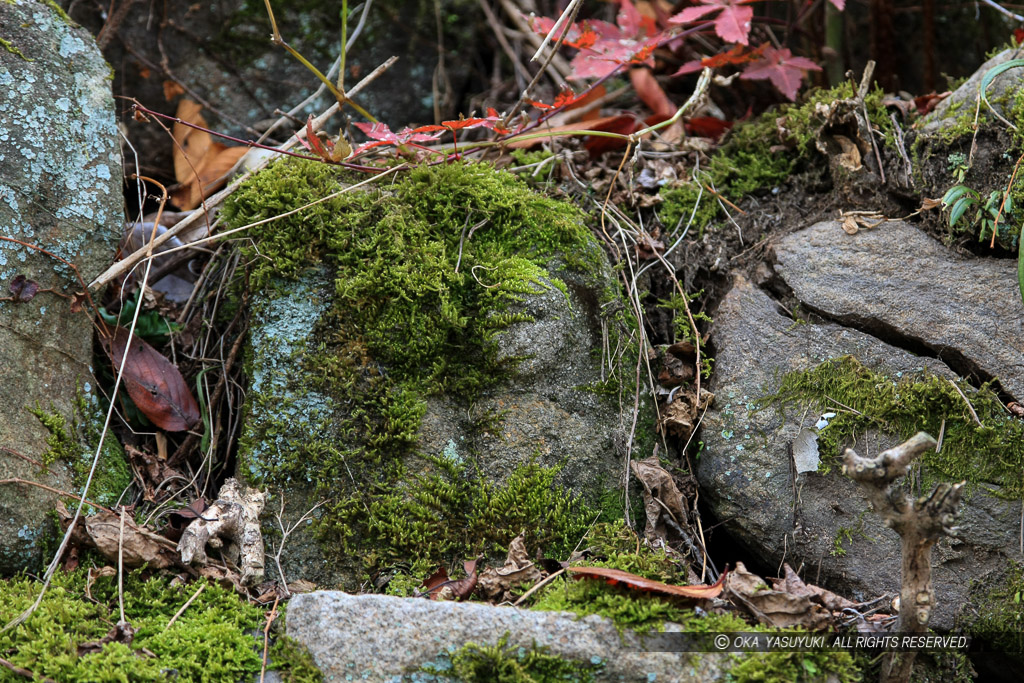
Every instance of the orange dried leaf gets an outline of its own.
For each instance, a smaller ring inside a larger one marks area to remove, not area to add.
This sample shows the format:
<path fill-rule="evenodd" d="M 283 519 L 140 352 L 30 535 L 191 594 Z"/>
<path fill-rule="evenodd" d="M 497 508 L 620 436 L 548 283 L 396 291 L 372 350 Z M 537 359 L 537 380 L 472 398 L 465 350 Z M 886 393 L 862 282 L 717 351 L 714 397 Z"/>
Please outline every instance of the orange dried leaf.
<path fill-rule="evenodd" d="M 728 572 L 723 572 L 716 584 L 708 585 L 698 585 L 680 586 L 667 584 L 649 579 L 627 572 L 614 569 L 598 567 L 577 567 L 567 567 L 568 572 L 578 578 L 602 579 L 610 585 L 622 584 L 632 589 L 657 593 L 667 595 L 699 599 L 711 599 L 716 597 L 722 592 L 723 582 Z"/>
<path fill-rule="evenodd" d="M 228 147 L 213 140 L 210 134 L 183 124 L 206 127 L 207 123 L 201 114 L 202 106 L 184 98 L 179 104 L 176 116 L 184 123 L 175 123 L 172 128 L 172 135 L 176 143 L 173 153 L 174 176 L 181 186 L 171 194 L 171 199 L 181 210 L 190 210 L 199 206 L 204 198 L 217 190 L 226 179 L 226 175 L 239 159 L 248 151 L 247 147 Z"/>

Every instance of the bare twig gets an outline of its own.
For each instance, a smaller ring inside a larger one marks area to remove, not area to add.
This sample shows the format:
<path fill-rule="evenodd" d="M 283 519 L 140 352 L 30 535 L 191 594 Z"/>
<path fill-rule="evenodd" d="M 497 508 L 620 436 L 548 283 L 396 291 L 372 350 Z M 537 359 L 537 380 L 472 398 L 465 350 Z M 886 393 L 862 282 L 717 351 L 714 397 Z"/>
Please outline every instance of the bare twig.
<path fill-rule="evenodd" d="M 286 597 L 291 595 L 281 563 L 281 558 L 285 544 L 290 534 L 311 518 L 312 514 L 327 501 L 321 501 L 305 512 L 295 523 L 288 527 L 286 527 L 283 520 L 283 516 L 285 508 L 285 500 L 282 495 L 281 501 L 280 510 L 277 514 L 277 521 L 282 533 L 281 541 L 275 551 L 275 562 Z"/>
<path fill-rule="evenodd" d="M 539 590 L 550 583 L 557 577 L 562 575 L 566 572 L 566 568 L 562 568 L 554 572 L 533 586 L 513 603 L 513 606 L 518 606 L 527 600 L 531 596 Z"/>
<path fill-rule="evenodd" d="M 258 682 L 264 683 L 268 659 L 269 637 L 269 631 L 273 622 L 278 616 L 277 607 L 281 596 L 275 596 L 275 601 L 269 614 L 267 615 L 266 624 L 263 631 L 264 638 L 260 677 Z"/>
<path fill-rule="evenodd" d="M 965 402 L 973 419 L 978 426 L 982 426 L 982 423 L 968 398 L 959 387 L 956 383 L 951 380 L 947 379 L 950 384 L 957 392 Z"/>
<path fill-rule="evenodd" d="M 124 573 L 123 556 L 124 541 L 125 507 L 121 505 L 120 510 L 119 537 L 118 542 L 118 596 L 119 612 L 120 618 L 118 623 L 123 624 L 127 623 L 125 616 L 124 605 L 123 577 Z"/>
<path fill-rule="evenodd" d="M 171 627 L 175 622 L 199 596 L 204 591 L 208 584 L 204 582 L 172 617 L 169 621 L 165 628 L 165 630 Z"/>
<path fill-rule="evenodd" d="M 57 683 L 55 680 L 47 677 L 39 677 L 31 671 L 17 666 L 5 659 L 0 658 L 0 665 L 17 675 L 27 678 L 33 681 L 42 681 L 45 683 Z"/>

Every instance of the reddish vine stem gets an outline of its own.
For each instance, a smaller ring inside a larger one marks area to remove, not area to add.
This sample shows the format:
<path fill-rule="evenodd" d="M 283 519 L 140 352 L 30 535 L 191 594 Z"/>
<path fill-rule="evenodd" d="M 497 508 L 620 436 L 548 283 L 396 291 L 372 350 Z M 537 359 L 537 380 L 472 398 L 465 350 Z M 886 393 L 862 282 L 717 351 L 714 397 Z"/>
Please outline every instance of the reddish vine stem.
<path fill-rule="evenodd" d="M 77 268 L 74 264 L 55 254 L 41 247 L 11 237 L 0 235 L 0 240 L 12 242 L 25 247 L 39 252 L 63 263 L 72 269 L 78 281 L 83 287 L 83 293 L 86 301 L 90 308 L 94 311 L 98 310 L 89 294 L 88 287 Z"/>
<path fill-rule="evenodd" d="M 352 170 L 364 172 L 380 172 L 379 168 L 341 162 L 336 162 L 325 160 L 318 156 L 305 155 L 258 143 L 252 140 L 246 140 L 215 131 L 211 129 L 188 122 L 176 117 L 161 113 L 150 109 L 135 101 L 132 106 L 132 111 L 180 124 L 238 144 L 274 152 L 279 154 L 336 165 Z"/>

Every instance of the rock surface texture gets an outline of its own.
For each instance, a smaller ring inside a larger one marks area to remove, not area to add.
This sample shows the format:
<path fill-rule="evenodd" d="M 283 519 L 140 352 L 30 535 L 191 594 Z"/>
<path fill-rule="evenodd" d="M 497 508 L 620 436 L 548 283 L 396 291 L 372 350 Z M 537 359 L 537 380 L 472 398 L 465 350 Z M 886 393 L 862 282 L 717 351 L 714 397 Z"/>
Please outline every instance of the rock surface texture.
<path fill-rule="evenodd" d="M 758 408 L 758 400 L 777 391 L 782 374 L 795 370 L 809 370 L 827 360 L 851 354 L 867 367 L 894 378 L 926 370 L 943 378 L 957 375 L 944 362 L 1000 378 L 1007 391 L 1022 392 L 1021 355 L 1024 317 L 1012 267 L 1008 262 L 958 259 L 911 226 L 894 222 L 849 237 L 836 222 L 824 222 L 787 236 L 776 245 L 777 273 L 799 300 L 801 306 L 928 355 L 918 355 L 837 322 L 797 323 L 768 295 L 739 276 L 717 311 L 711 336 L 716 348 L 716 370 L 712 385 L 716 398 L 703 423 L 705 448 L 697 465 L 698 480 L 714 511 L 736 539 L 770 563 L 803 564 L 809 578 L 854 598 L 868 599 L 899 588 L 899 540 L 868 507 L 857 486 L 839 472 L 839 452 L 819 455 L 833 469 L 825 475 L 799 462 L 806 436 L 821 416 L 797 406 Z M 1009 558 L 1020 561 L 1019 536 L 1020 502 L 1007 502 L 978 487 L 963 506 L 960 538 L 940 541 L 932 555 L 936 592 L 942 599 L 931 619 L 935 628 L 951 628 L 959 609 L 967 604 L 972 582 L 994 580 L 1005 572 Z M 874 454 L 898 441 L 889 435 L 867 433 L 854 446 L 860 454 Z"/>
<path fill-rule="evenodd" d="M 482 604 L 445 602 L 324 591 L 293 596 L 288 608 L 287 635 L 307 647 L 327 680 L 359 680 L 367 682 L 433 680 L 418 672 L 426 665 L 443 670 L 450 666 L 450 655 L 468 643 L 493 646 L 507 632 L 510 648 L 547 647 L 548 653 L 592 668 L 595 681 L 675 682 L 718 680 L 726 655 L 637 651 L 641 643 L 633 633 L 620 634 L 612 622 L 596 615 L 580 619 L 572 613 L 531 611 Z"/>
<path fill-rule="evenodd" d="M 109 263 L 123 223 L 120 159 L 109 70 L 89 33 L 73 25 L 62 13 L 42 3 L 16 0 L 0 4 L 0 32 L 11 44 L 0 52 L 0 233 L 42 248 L 76 265 L 87 282 Z M 87 313 L 69 314 L 68 300 L 43 292 L 26 303 L 0 302 L 0 447 L 0 477 L 40 480 L 66 490 L 70 483 L 62 465 L 53 465 L 48 475 L 40 476 L 39 467 L 13 452 L 37 461 L 46 449 L 47 432 L 27 408 L 37 406 L 70 417 L 77 386 L 87 394 L 95 389 L 91 374 L 92 328 Z M 37 567 L 41 557 L 39 542 L 56 498 L 50 493 L 18 485 L 0 485 L 0 575 Z M 6 296 L 12 279 L 21 275 L 68 295 L 83 288 L 67 265 L 13 242 L 0 242 L 0 279 Z"/>
<path fill-rule="evenodd" d="M 883 339 L 899 339 L 898 344 L 937 358 L 960 374 L 998 379 L 1003 389 L 1018 400 L 1024 400 L 1024 308 L 1018 288 L 1015 263 L 1009 260 L 961 258 L 909 224 L 894 221 L 849 237 L 833 222 L 821 222 L 784 239 L 775 249 L 779 274 L 801 302 L 830 319 L 868 332 Z"/>

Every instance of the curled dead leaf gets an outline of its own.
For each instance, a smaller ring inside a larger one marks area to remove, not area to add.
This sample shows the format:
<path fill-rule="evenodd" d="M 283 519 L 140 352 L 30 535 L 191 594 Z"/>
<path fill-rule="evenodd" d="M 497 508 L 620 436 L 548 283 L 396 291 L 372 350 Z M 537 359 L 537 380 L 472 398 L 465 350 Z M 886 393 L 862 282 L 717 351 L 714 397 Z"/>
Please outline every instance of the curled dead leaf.
<path fill-rule="evenodd" d="M 689 520 L 685 503 L 672 475 L 660 465 L 656 456 L 640 461 L 630 461 L 630 468 L 633 474 L 642 484 L 644 488 L 643 497 L 646 517 L 645 538 L 652 541 L 658 539 L 666 541 L 668 536 L 666 522 L 678 528 L 688 526 Z"/>
<path fill-rule="evenodd" d="M 798 627 L 810 630 L 819 630 L 831 625 L 832 615 L 820 605 L 812 601 L 804 583 L 798 580 L 779 585 L 783 590 L 773 589 L 758 576 L 748 571 L 740 561 L 734 571 L 730 573 L 726 586 L 726 592 L 730 599 L 760 622 L 777 628 Z M 788 593 L 787 588 L 793 591 Z"/>
<path fill-rule="evenodd" d="M 567 572 L 571 574 L 576 578 L 586 578 L 603 580 L 610 585 L 624 585 L 631 589 L 671 596 L 695 599 L 711 599 L 717 597 L 722 592 L 724 579 L 730 574 L 726 571 L 714 585 L 694 585 L 682 586 L 667 584 L 649 579 L 621 570 L 599 567 L 574 566 L 567 568 Z"/>
<path fill-rule="evenodd" d="M 94 548 L 109 561 L 118 562 L 120 552 L 125 567 L 136 568 L 145 565 L 152 569 L 160 569 L 179 566 L 173 543 L 164 539 L 138 526 L 130 515 L 125 515 L 122 535 L 122 520 L 120 515 L 108 510 L 102 510 L 80 520 L 72 535 L 72 539 L 76 544 Z M 58 517 L 64 530 L 70 525 L 73 515 L 60 503 L 57 507 Z"/>
<path fill-rule="evenodd" d="M 175 123 L 172 127 L 172 136 L 176 144 L 173 150 L 173 161 L 175 177 L 180 185 L 171 195 L 172 202 L 183 210 L 190 210 L 199 206 L 205 197 L 209 196 L 224 184 L 227 174 L 239 159 L 248 152 L 248 146 L 229 147 L 213 140 L 211 134 L 184 124 L 207 127 L 207 123 L 200 113 L 203 106 L 184 98 L 179 102 L 176 117 L 185 123 Z"/>
<path fill-rule="evenodd" d="M 501 568 L 486 567 L 479 575 L 478 587 L 481 593 L 489 600 L 506 600 L 510 598 L 510 594 L 513 589 L 524 584 L 532 584 L 541 580 L 544 576 L 544 572 L 530 559 L 525 546 L 524 537 L 521 533 L 510 544 L 508 553 L 504 564 Z"/>

